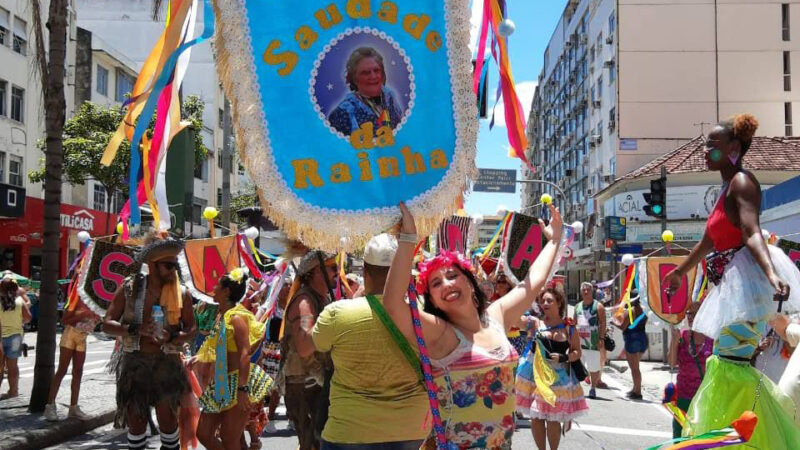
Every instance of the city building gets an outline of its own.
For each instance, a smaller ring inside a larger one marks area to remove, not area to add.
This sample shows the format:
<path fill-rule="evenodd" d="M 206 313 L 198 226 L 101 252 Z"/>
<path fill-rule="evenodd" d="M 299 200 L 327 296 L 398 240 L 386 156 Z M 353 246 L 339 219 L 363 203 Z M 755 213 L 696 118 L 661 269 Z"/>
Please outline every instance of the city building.
<path fill-rule="evenodd" d="M 642 194 L 649 191 L 651 180 L 660 176 L 662 166 L 666 168 L 667 176 L 666 205 L 667 227 L 674 235 L 673 254 L 686 254 L 702 237 L 708 216 L 715 206 L 721 189 L 720 173 L 707 170 L 705 160 L 705 145 L 702 137 L 697 137 L 688 143 L 617 179 L 615 183 L 598 193 L 595 197 L 601 217 L 587 248 L 592 249 L 575 258 L 575 267 L 584 270 L 568 274 L 572 281 L 576 281 L 594 278 L 600 280 L 610 279 L 619 267 L 613 263 L 621 254 L 631 253 L 637 256 L 649 253 L 662 247 L 661 235 L 662 231 L 661 223 L 643 212 L 645 202 Z M 763 227 L 773 227 L 778 234 L 789 233 L 790 227 L 784 226 L 792 221 L 797 222 L 795 205 L 790 204 L 796 197 L 789 198 L 785 195 L 772 195 L 771 188 L 800 175 L 800 140 L 782 137 L 755 137 L 744 159 L 744 167 L 758 178 L 766 200 L 762 206 L 771 213 Z M 625 218 L 626 238 L 607 245 L 604 223 L 614 217 Z M 784 193 L 793 186 L 785 186 L 774 194 Z M 789 204 L 782 206 L 782 211 L 773 210 L 782 201 Z"/>
<path fill-rule="evenodd" d="M 618 178 L 689 142 L 723 119 L 740 112 L 754 113 L 761 123 L 758 136 L 793 136 L 792 104 L 800 100 L 798 89 L 792 89 L 792 68 L 800 57 L 798 39 L 792 39 L 791 24 L 800 25 L 800 1 L 769 2 L 762 0 L 713 0 L 644 2 L 640 0 L 568 0 L 544 53 L 543 65 L 528 122 L 529 156 L 537 170 L 535 174 L 523 167 L 523 177 L 555 182 L 567 197 L 561 203 L 567 221 L 582 220 L 588 229 L 575 245 L 576 258 L 593 254 L 591 237 L 603 214 L 596 200 L 597 193 L 608 189 Z M 542 192 L 558 193 L 541 183 L 523 186 L 522 208 L 537 204 Z"/>
<path fill-rule="evenodd" d="M 201 216 L 205 206 L 214 206 L 221 209 L 222 202 L 223 170 L 222 151 L 226 134 L 230 134 L 233 143 L 232 133 L 225 132 L 225 99 L 217 73 L 211 43 L 207 41 L 191 47 L 191 58 L 182 87 L 182 96 L 197 95 L 204 103 L 204 128 L 201 132 L 205 144 L 212 152 L 202 166 L 195 166 L 191 207 L 192 212 L 185 225 L 177 224 L 189 236 L 208 236 L 207 221 Z M 113 0 L 76 0 L 79 26 L 117 50 L 134 64 L 138 72 L 164 28 L 166 1 L 158 20 L 153 20 L 152 7 L 153 2 L 149 0 L 125 1 L 125 8 L 120 8 L 120 2 Z M 235 156 L 230 167 L 230 188 L 232 195 L 236 194 L 240 186 L 246 184 L 243 167 L 239 167 L 238 160 Z M 198 36 L 203 30 L 202 7 L 198 14 L 195 32 Z"/>
<path fill-rule="evenodd" d="M 503 218 L 503 216 L 494 216 L 488 215 L 483 217 L 482 222 L 476 227 L 475 236 L 475 242 L 472 243 L 471 247 L 484 247 L 488 245 L 496 230 Z"/>

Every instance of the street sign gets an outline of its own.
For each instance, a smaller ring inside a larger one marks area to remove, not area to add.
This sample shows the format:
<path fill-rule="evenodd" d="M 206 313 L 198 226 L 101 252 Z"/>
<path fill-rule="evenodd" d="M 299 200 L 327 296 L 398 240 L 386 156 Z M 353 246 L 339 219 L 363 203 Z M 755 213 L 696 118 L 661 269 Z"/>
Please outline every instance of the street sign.
<path fill-rule="evenodd" d="M 611 239 L 617 241 L 626 241 L 626 219 L 623 217 L 612 216 L 608 216 L 604 218 L 605 222 L 605 233 L 607 239 Z"/>
<path fill-rule="evenodd" d="M 478 192 L 512 193 L 516 192 L 516 169 L 486 169 L 480 168 L 478 180 L 473 184 L 473 191 Z"/>

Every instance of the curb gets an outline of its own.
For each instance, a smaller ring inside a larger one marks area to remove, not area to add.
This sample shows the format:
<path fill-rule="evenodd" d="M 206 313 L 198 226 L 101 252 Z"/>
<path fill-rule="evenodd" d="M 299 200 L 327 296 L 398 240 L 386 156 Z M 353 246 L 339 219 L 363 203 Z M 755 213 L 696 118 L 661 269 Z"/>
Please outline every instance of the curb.
<path fill-rule="evenodd" d="M 25 430 L 23 434 L 8 436 L 4 436 L 0 443 L 0 450 L 20 450 L 39 449 L 50 446 L 56 445 L 72 438 L 88 432 L 96 428 L 104 426 L 113 421 L 116 413 L 116 409 L 109 409 L 96 414 L 92 415 L 90 419 L 83 421 L 75 419 L 66 419 L 59 422 L 55 422 L 46 428 L 31 430 Z"/>
<path fill-rule="evenodd" d="M 628 368 L 627 364 L 609 360 L 608 362 L 608 366 L 620 373 L 625 373 L 628 369 Z"/>

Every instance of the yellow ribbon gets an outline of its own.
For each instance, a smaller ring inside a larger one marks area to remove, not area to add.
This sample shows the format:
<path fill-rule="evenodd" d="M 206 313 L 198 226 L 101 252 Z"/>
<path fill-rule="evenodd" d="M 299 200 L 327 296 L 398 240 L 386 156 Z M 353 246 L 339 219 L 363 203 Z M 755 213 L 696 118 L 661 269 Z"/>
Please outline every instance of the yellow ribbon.
<path fill-rule="evenodd" d="M 542 344 L 536 339 L 537 350 L 534 355 L 533 370 L 535 384 L 537 390 L 548 404 L 555 406 L 556 400 L 556 396 L 551 387 L 555 383 L 557 376 L 555 372 L 551 366 L 545 362 L 543 355 L 544 351 Z"/>

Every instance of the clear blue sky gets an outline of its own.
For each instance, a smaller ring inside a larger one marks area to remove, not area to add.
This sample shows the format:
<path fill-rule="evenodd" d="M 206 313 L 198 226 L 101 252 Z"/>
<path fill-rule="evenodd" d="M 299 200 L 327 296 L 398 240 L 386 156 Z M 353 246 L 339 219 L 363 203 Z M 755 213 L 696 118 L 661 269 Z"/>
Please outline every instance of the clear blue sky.
<path fill-rule="evenodd" d="M 509 49 L 511 65 L 521 102 L 527 114 L 529 109 L 537 79 L 542 67 L 544 51 L 566 3 L 566 0 L 508 0 L 508 17 L 513 20 L 516 26 L 516 31 L 509 39 Z M 477 145 L 477 167 L 484 168 L 517 169 L 519 177 L 520 160 L 507 157 L 509 146 L 506 127 L 502 126 L 504 122 L 502 104 L 495 109 L 495 126 L 489 130 L 489 120 L 482 120 Z M 465 209 L 470 214 L 494 214 L 500 204 L 512 209 L 518 209 L 520 205 L 519 185 L 516 194 L 470 193 L 466 200 Z M 494 95 L 499 76 L 496 64 L 492 61 L 489 74 L 489 82 L 490 100 Z M 482 0 L 472 0 L 481 4 Z M 490 108 L 495 104 L 491 102 Z"/>

